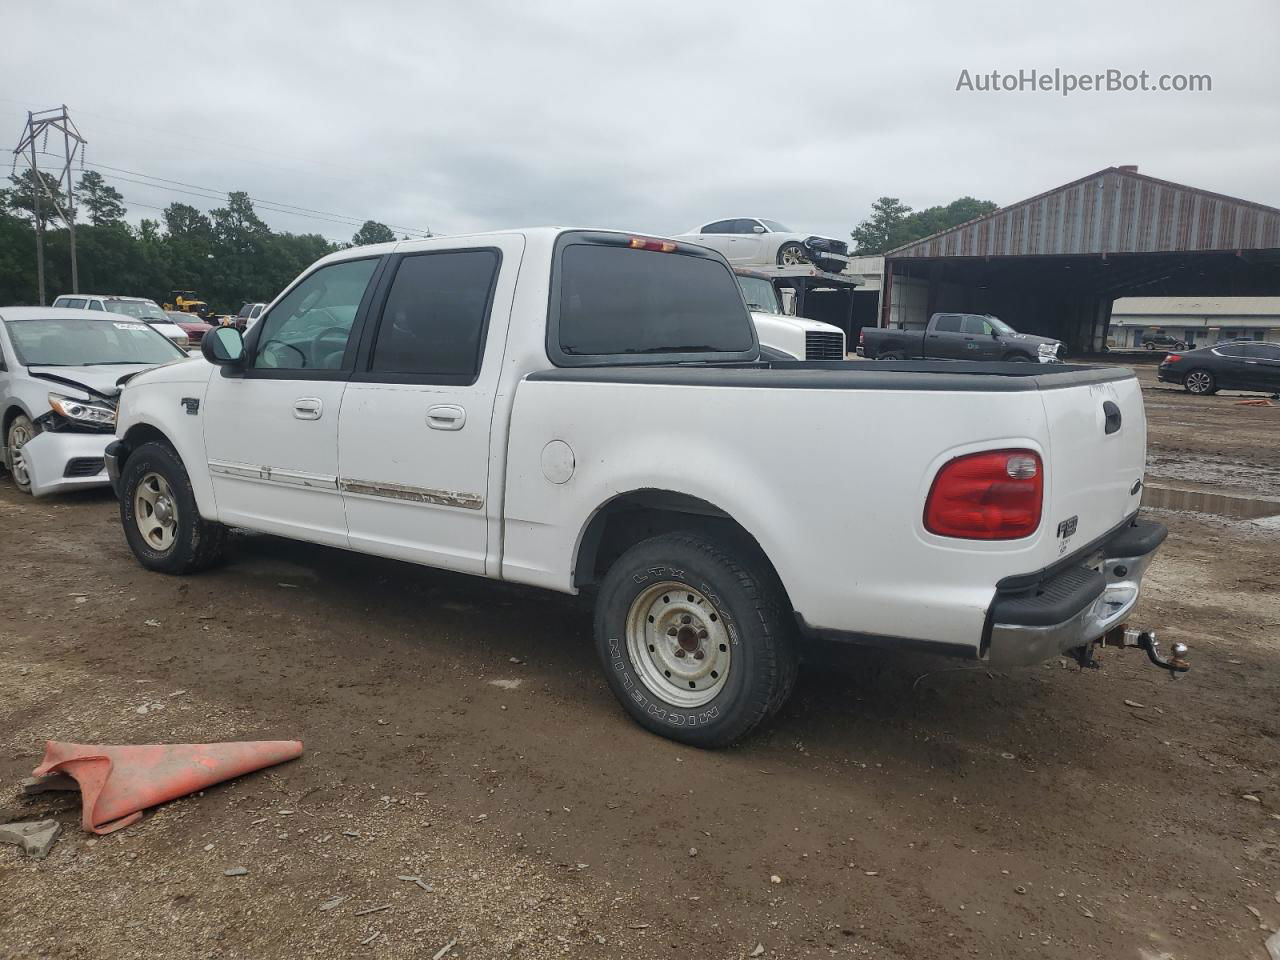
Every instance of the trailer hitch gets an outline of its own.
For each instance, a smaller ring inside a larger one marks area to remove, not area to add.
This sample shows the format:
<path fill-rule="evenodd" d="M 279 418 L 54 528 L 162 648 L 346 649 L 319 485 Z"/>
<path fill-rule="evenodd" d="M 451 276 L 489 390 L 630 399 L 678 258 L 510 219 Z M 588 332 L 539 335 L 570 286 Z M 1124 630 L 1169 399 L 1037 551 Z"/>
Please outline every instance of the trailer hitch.
<path fill-rule="evenodd" d="M 1108 632 L 1099 642 L 1103 646 L 1134 647 L 1143 650 L 1154 665 L 1170 672 L 1171 678 L 1175 679 L 1179 674 L 1189 671 L 1190 665 L 1188 658 L 1189 648 L 1184 642 L 1173 642 L 1168 658 L 1160 653 L 1160 644 L 1154 631 L 1145 631 L 1121 625 Z"/>

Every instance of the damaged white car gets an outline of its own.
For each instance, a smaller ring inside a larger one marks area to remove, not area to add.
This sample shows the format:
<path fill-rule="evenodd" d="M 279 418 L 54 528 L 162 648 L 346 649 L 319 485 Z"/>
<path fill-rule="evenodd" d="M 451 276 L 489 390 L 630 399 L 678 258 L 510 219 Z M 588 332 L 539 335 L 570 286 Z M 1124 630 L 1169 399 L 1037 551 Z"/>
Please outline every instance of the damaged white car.
<path fill-rule="evenodd" d="M 99 311 L 35 307 L 0 307 L 0 460 L 19 489 L 40 496 L 69 489 L 107 485 L 103 451 L 114 435 L 117 400 L 121 385 L 140 371 L 177 360 L 188 360 L 187 354 L 146 323 Z"/>

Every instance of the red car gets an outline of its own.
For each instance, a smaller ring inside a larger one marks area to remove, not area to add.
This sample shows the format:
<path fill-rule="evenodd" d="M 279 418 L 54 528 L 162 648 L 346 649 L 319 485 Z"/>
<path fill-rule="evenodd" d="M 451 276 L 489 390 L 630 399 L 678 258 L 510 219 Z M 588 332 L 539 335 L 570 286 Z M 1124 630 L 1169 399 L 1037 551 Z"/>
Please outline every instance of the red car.
<path fill-rule="evenodd" d="M 180 311 L 165 311 L 168 317 L 187 334 L 192 346 L 198 346 L 206 332 L 213 329 L 212 325 L 202 320 L 196 315 Z"/>

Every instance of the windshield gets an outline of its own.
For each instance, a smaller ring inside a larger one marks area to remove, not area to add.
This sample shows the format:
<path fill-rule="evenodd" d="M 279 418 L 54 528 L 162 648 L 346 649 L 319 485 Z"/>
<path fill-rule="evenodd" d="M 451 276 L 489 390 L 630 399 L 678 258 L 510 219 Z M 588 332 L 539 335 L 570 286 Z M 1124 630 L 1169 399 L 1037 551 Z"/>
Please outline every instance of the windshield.
<path fill-rule="evenodd" d="M 749 309 L 755 312 L 779 315 L 783 313 L 777 293 L 771 282 L 762 278 L 746 276 L 739 276 L 738 281 Z"/>
<path fill-rule="evenodd" d="M 776 221 L 765 219 L 761 219 L 760 221 L 770 232 L 787 233 L 795 232 L 787 227 Z"/>
<path fill-rule="evenodd" d="M 6 327 L 19 362 L 28 366 L 82 366 L 112 364 L 158 364 L 168 362 L 186 354 L 170 343 L 169 339 L 140 322 L 87 319 L 37 319 L 6 322 Z"/>
<path fill-rule="evenodd" d="M 993 316 L 988 316 L 984 319 L 990 324 L 994 331 L 1003 335 L 1013 335 L 1018 332 L 999 319 Z"/>
<path fill-rule="evenodd" d="M 108 312 L 124 315 L 151 323 L 160 322 L 170 323 L 169 318 L 154 301 L 144 300 L 105 300 L 104 304 Z"/>

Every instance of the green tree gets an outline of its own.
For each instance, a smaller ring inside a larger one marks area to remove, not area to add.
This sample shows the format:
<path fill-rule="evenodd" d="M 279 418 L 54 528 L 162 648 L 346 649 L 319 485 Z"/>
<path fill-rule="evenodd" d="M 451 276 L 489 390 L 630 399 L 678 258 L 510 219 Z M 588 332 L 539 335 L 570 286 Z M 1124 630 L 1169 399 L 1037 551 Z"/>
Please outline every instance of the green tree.
<path fill-rule="evenodd" d="M 854 253 L 858 255 L 867 255 L 880 254 L 887 250 L 891 239 L 911 210 L 897 198 L 882 196 L 872 204 L 871 215 L 858 224 L 851 233 L 855 246 Z"/>
<path fill-rule="evenodd" d="M 360 246 L 395 241 L 396 237 L 389 227 L 377 221 L 367 220 L 352 237 L 351 246 Z"/>
<path fill-rule="evenodd" d="M 125 212 L 122 194 L 113 187 L 106 183 L 101 174 L 93 170 L 85 170 L 77 183 L 78 198 L 87 211 L 87 216 L 90 224 L 97 226 L 122 223 Z"/>
<path fill-rule="evenodd" d="M 9 209 L 20 217 L 34 223 L 35 200 L 33 195 L 38 188 L 36 179 L 32 170 L 28 168 L 19 173 L 9 177 L 13 189 L 6 191 Z M 39 203 L 41 225 L 47 228 L 53 222 L 62 219 L 57 209 L 66 207 L 66 199 L 57 178 L 44 171 L 40 171 L 40 177 L 49 192 L 40 192 Z M 57 207 L 50 197 L 50 193 L 57 200 Z"/>
<path fill-rule="evenodd" d="M 855 242 L 855 253 L 861 255 L 880 254 L 966 222 L 999 209 L 995 202 L 980 200 L 966 196 L 945 205 L 938 205 L 914 212 L 896 198 L 882 197 L 873 204 L 871 215 L 850 233 Z"/>

